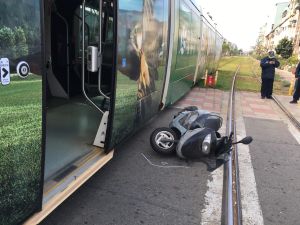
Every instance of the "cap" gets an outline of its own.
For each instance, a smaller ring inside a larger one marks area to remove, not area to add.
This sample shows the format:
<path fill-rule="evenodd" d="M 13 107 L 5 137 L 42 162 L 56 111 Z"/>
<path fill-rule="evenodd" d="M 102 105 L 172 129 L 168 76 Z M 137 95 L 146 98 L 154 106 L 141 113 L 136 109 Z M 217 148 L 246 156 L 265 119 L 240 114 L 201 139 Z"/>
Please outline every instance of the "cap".
<path fill-rule="evenodd" d="M 269 51 L 268 54 L 269 54 L 269 58 L 275 58 L 275 52 L 273 51 Z"/>

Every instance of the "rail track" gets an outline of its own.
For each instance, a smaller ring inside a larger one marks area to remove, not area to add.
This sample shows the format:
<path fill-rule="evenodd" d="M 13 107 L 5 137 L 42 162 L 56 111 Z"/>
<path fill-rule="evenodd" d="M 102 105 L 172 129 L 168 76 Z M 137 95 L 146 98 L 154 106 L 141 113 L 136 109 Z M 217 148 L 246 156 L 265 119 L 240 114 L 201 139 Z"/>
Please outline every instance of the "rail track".
<path fill-rule="evenodd" d="M 224 167 L 223 197 L 222 218 L 222 225 L 243 225 L 242 215 L 241 196 L 240 192 L 239 171 L 238 146 L 234 144 L 232 152 L 228 156 L 228 160 Z M 236 141 L 235 111 L 235 85 L 238 74 L 240 69 L 240 65 L 239 65 L 234 75 L 231 88 L 228 106 L 227 121 L 226 131 L 226 135 L 230 135 L 230 133 L 234 132 L 234 140 Z M 284 106 L 273 94 L 272 99 L 276 104 L 285 114 L 296 128 L 300 131 L 300 123 Z M 260 84 L 261 82 L 260 77 L 258 76 L 253 67 L 252 66 L 252 71 L 253 75 Z"/>
<path fill-rule="evenodd" d="M 242 220 L 241 197 L 240 193 L 239 172 L 239 167 L 237 147 L 238 146 L 234 145 L 233 150 L 228 156 L 228 162 L 224 165 L 224 169 L 223 196 L 224 194 L 223 201 L 222 220 L 222 224 L 227 225 L 242 225 Z M 227 116 L 226 135 L 229 136 L 233 131 L 234 135 L 234 140 L 236 141 L 235 111 L 235 89 L 236 79 L 238 75 L 240 69 L 240 65 L 239 65 L 234 75 L 231 88 L 228 106 Z"/>

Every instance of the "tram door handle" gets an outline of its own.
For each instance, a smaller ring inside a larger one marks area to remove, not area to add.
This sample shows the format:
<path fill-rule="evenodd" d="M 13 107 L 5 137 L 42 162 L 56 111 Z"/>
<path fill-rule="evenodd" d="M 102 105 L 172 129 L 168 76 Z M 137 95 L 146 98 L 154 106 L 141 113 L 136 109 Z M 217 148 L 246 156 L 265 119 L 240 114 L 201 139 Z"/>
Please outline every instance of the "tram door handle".
<path fill-rule="evenodd" d="M 99 67 L 98 52 L 98 48 L 94 46 L 88 46 L 87 51 L 87 70 L 90 72 L 97 72 Z"/>

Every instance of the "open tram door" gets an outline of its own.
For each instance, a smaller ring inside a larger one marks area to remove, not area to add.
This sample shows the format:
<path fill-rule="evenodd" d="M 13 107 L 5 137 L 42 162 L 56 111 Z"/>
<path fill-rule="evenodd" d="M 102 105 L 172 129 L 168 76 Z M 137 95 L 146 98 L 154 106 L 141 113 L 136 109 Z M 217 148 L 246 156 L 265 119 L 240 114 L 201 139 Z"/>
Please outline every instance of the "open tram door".
<path fill-rule="evenodd" d="M 115 0 L 21 0 L 2 1 L 2 6 L 7 10 L 7 14 L 2 14 L 0 22 L 0 68 L 1 72 L 0 97 L 0 224 L 12 225 L 21 223 L 30 224 L 37 224 L 50 213 L 113 157 L 113 151 L 109 152 L 106 143 L 110 135 L 107 131 L 112 104 L 112 96 L 114 92 L 115 38 Z"/>
<path fill-rule="evenodd" d="M 46 134 L 44 178 L 43 205 L 51 205 L 60 203 L 66 198 L 108 161 L 112 158 L 113 152 L 108 152 L 105 145 L 112 93 L 114 92 L 113 82 L 115 46 L 114 41 L 114 17 L 115 13 L 113 0 L 44 0 L 45 63 L 46 67 Z"/>

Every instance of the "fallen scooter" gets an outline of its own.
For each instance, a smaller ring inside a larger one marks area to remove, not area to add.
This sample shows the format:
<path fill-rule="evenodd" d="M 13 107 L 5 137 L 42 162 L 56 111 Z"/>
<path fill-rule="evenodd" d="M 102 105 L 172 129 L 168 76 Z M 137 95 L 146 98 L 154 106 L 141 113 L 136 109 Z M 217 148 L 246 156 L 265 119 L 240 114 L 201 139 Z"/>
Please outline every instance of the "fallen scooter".
<path fill-rule="evenodd" d="M 221 117 L 214 113 L 198 109 L 197 107 L 192 106 L 187 108 L 175 115 L 168 128 L 166 127 L 159 128 L 153 131 L 150 137 L 150 143 L 154 151 L 166 155 L 176 152 L 178 157 L 184 159 L 205 158 L 203 157 L 217 158 L 231 151 L 234 144 L 249 144 L 253 141 L 252 137 L 247 137 L 240 141 L 235 143 L 233 141 L 233 132 L 228 136 L 223 136 L 217 131 L 221 128 L 223 120 Z"/>

